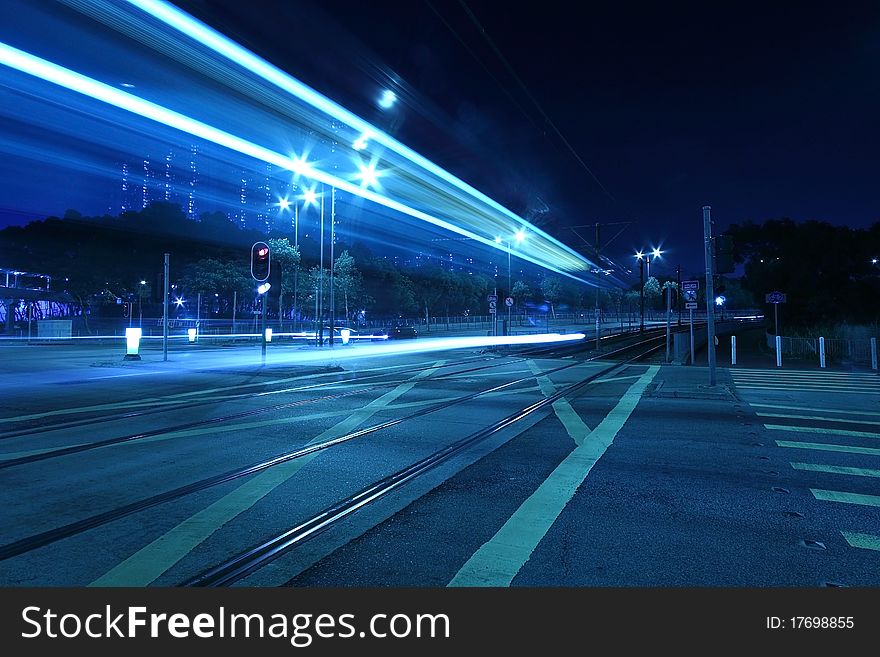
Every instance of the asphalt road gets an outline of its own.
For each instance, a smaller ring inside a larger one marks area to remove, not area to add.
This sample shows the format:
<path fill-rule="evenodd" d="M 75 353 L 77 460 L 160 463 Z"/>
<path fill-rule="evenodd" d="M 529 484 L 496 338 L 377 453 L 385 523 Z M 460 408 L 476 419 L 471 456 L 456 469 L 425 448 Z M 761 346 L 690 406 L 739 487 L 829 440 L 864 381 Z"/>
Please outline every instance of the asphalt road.
<path fill-rule="evenodd" d="M 179 584 L 426 457 L 505 418 L 519 418 L 350 515 L 242 580 L 246 586 L 808 586 L 876 586 L 880 581 L 880 454 L 875 445 L 880 423 L 880 379 L 875 374 L 744 367 L 719 369 L 719 385 L 710 389 L 705 368 L 633 363 L 599 375 L 610 363 L 584 361 L 584 356 L 528 357 L 469 349 L 370 357 L 366 351 L 305 362 L 279 360 L 260 367 L 250 352 L 220 350 L 189 360 L 183 352 L 169 362 L 118 363 L 85 351 L 53 347 L 66 366 L 56 367 L 39 352 L 18 352 L 16 371 L 1 377 L 4 401 L 0 425 L 0 527 L 0 584 L 7 586 L 165 586 Z M 153 496 L 370 427 L 380 427 L 341 443 L 114 518 L 100 517 Z M 546 397 L 597 374 L 580 389 L 532 412 L 522 412 Z M 50 541 L 24 542 L 67 525 L 73 530 Z"/>

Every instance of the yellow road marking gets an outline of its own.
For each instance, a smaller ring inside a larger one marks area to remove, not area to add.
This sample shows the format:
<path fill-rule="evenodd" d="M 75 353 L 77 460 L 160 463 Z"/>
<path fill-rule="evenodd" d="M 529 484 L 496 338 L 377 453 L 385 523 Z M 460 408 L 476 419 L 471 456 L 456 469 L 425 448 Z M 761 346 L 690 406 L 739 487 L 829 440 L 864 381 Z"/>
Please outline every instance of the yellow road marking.
<path fill-rule="evenodd" d="M 779 447 L 816 450 L 860 454 L 875 456 L 880 456 L 880 449 L 821 443 L 786 441 L 777 440 L 776 443 Z"/>
<path fill-rule="evenodd" d="M 822 464 L 813 464 L 798 462 L 791 462 L 790 465 L 795 469 L 809 471 L 849 475 L 875 477 L 880 477 L 880 470 L 854 467 L 828 465 Z"/>
<path fill-rule="evenodd" d="M 850 546 L 858 548 L 880 551 L 880 536 L 873 535 L 862 533 L 846 531 L 841 531 L 841 533 L 850 545 Z"/>
<path fill-rule="evenodd" d="M 320 453 L 316 452 L 263 471 L 170 530 L 123 561 L 90 584 L 90 586 L 146 586 L 164 573 L 223 526 L 248 509 L 277 487 L 290 479 Z M 348 433 L 367 419 L 416 386 L 419 379 L 424 378 L 443 365 L 446 361 L 437 361 L 431 369 L 427 369 L 411 377 L 410 382 L 402 384 L 354 412 L 347 418 L 313 438 L 308 444 L 316 443 Z"/>
<path fill-rule="evenodd" d="M 495 535 L 478 549 L 463 566 L 447 586 L 453 587 L 488 586 L 509 586 L 569 501 L 586 478 L 591 469 L 606 451 L 635 408 L 645 390 L 659 370 L 659 366 L 651 366 L 624 394 L 614 408 L 590 434 L 584 442 L 573 450 L 538 488 L 514 513 Z"/>
<path fill-rule="evenodd" d="M 810 488 L 811 491 L 816 499 L 826 501 L 854 504 L 872 506 L 880 506 L 880 496 L 853 493 L 838 491 L 833 491 Z"/>

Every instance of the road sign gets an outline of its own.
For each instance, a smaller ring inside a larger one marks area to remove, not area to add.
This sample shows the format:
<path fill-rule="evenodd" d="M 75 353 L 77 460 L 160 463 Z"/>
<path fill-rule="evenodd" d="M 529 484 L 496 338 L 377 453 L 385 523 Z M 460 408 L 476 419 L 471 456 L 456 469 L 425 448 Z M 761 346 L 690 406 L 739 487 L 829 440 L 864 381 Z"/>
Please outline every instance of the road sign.
<path fill-rule="evenodd" d="M 511 297 L 506 297 L 505 302 L 506 306 L 510 307 L 513 306 L 514 302 L 514 299 Z"/>
<path fill-rule="evenodd" d="M 697 299 L 697 291 L 690 289 L 684 289 L 683 292 L 683 297 L 686 302 L 695 302 Z"/>
<path fill-rule="evenodd" d="M 688 302 L 685 304 L 685 308 L 689 310 L 696 309 L 698 305 L 696 302 Z"/>
<path fill-rule="evenodd" d="M 681 285 L 683 290 L 699 290 L 699 280 L 692 280 L 690 281 L 683 281 Z"/>
<path fill-rule="evenodd" d="M 496 302 L 497 300 L 497 295 L 491 294 L 489 295 L 488 295 L 487 299 L 490 303 L 491 304 Z"/>
<path fill-rule="evenodd" d="M 494 296 L 492 296 L 489 302 L 489 313 L 491 314 L 495 314 L 496 312 L 496 301 Z"/>
<path fill-rule="evenodd" d="M 765 302 L 775 304 L 786 303 L 786 294 L 778 291 L 775 291 L 765 295 Z"/>

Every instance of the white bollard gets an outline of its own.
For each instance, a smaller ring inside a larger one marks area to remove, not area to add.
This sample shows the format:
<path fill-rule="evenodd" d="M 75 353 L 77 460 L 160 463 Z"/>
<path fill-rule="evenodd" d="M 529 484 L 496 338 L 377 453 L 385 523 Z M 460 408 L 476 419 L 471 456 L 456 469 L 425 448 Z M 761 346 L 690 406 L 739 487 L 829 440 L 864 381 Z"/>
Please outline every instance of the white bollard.
<path fill-rule="evenodd" d="M 872 370 L 878 370 L 878 364 L 877 341 L 873 336 L 870 340 L 871 346 L 871 354 Z"/>
<path fill-rule="evenodd" d="M 736 337 L 731 335 L 731 364 L 736 366 Z"/>
<path fill-rule="evenodd" d="M 197 333 L 197 329 L 195 328 L 188 328 L 187 331 L 188 336 L 188 340 L 191 344 L 196 342 Z"/>
<path fill-rule="evenodd" d="M 819 337 L 819 348 L 820 368 L 826 368 L 825 346 L 825 342 L 824 337 Z"/>
<path fill-rule="evenodd" d="M 272 341 L 272 328 L 271 328 L 266 327 L 265 332 L 266 342 L 268 343 Z"/>
<path fill-rule="evenodd" d="M 781 337 L 781 336 L 777 335 L 775 339 L 776 339 L 776 361 L 777 367 L 781 367 L 782 365 Z"/>
<path fill-rule="evenodd" d="M 142 336 L 142 329 L 138 327 L 127 327 L 125 332 L 127 352 L 123 360 L 140 360 L 139 351 L 139 343 Z"/>

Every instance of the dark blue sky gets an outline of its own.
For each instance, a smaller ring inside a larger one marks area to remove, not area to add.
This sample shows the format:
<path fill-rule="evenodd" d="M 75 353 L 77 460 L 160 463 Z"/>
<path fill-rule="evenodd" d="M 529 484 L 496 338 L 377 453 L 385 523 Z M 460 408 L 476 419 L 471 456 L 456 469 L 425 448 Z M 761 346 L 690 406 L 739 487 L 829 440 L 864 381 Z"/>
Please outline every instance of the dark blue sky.
<path fill-rule="evenodd" d="M 485 1 L 360 2 L 325 0 L 318 2 L 178 2 L 329 96 L 395 131 L 396 135 L 520 213 L 541 198 L 550 207 L 545 228 L 561 239 L 577 243 L 565 226 L 629 220 L 635 222 L 610 247 L 616 252 L 661 241 L 672 261 L 699 266 L 702 230 L 701 207 L 709 203 L 720 229 L 733 222 L 786 216 L 863 227 L 880 220 L 880 189 L 877 158 L 880 140 L 880 5 L 873 3 L 590 3 L 573 10 L 573 3 L 550 0 L 529 6 Z M 397 79 L 404 101 L 394 119 L 381 115 L 372 100 L 387 79 Z M 554 130 L 554 125 L 607 191 L 580 165 Z"/>
<path fill-rule="evenodd" d="M 632 222 L 605 252 L 625 261 L 634 248 L 662 245 L 668 252 L 665 266 L 699 271 L 702 260 L 702 205 L 711 204 L 719 231 L 734 222 L 782 217 L 864 227 L 880 220 L 877 154 L 880 142 L 880 3 L 809 4 L 804 2 L 675 4 L 573 3 L 550 0 L 530 6 L 484 0 L 425 0 L 356 2 L 352 0 L 178 0 L 180 6 L 403 141 L 572 246 L 579 241 L 568 227 L 603 222 Z M 8 160 L 3 164 L 5 221 L 16 221 L 14 209 L 34 206 L 20 195 L 41 193 L 45 207 L 76 202 L 89 186 L 39 184 L 22 164 Z M 389 113 L 376 108 L 376 96 L 388 85 L 397 91 L 402 101 Z M 57 39 L 51 29 L 39 38 Z"/>

